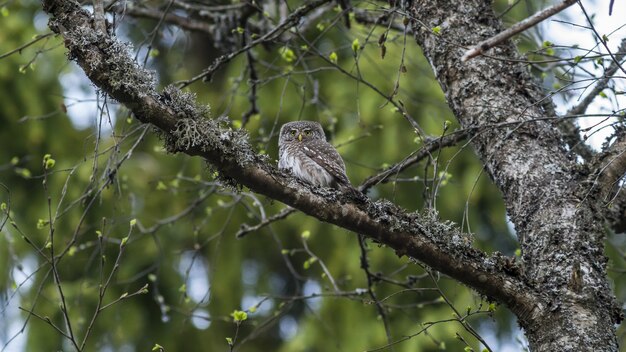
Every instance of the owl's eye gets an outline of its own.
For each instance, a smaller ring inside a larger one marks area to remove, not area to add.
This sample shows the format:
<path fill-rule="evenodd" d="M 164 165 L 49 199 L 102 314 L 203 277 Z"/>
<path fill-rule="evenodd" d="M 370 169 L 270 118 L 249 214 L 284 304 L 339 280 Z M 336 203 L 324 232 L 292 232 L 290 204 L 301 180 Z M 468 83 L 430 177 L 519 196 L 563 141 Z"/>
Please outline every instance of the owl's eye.
<path fill-rule="evenodd" d="M 311 131 L 309 130 L 305 130 L 304 133 L 305 135 L 309 136 L 311 133 Z"/>
<path fill-rule="evenodd" d="M 290 130 L 290 134 L 293 136 L 297 135 L 296 134 L 296 130 Z"/>

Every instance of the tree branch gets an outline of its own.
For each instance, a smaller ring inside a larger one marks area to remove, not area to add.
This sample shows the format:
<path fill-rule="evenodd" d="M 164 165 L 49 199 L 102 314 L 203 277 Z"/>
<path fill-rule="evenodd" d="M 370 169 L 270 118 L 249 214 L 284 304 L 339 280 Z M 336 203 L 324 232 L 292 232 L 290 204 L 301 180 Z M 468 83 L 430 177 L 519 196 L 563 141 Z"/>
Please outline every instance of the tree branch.
<path fill-rule="evenodd" d="M 368 178 L 358 187 L 359 191 L 365 192 L 369 189 L 377 184 L 387 182 L 390 177 L 399 173 L 418 162 L 422 160 L 433 152 L 444 147 L 449 147 L 454 145 L 460 141 L 466 138 L 469 133 L 469 130 L 463 130 L 431 140 L 424 145 L 420 149 L 403 160 L 391 166 L 379 173 Z"/>
<path fill-rule="evenodd" d="M 563 0 L 562 2 L 538 12 L 522 21 L 514 25 L 494 36 L 480 43 L 473 48 L 465 52 L 461 59 L 464 62 L 484 53 L 486 51 L 511 37 L 532 27 L 546 19 L 567 8 L 577 2 L 577 0 Z"/>
<path fill-rule="evenodd" d="M 244 132 L 226 127 L 222 121 L 208 119 L 208 109 L 197 106 L 192 96 L 170 87 L 160 94 L 156 92 L 153 77 L 129 57 L 127 48 L 115 40 L 104 36 L 93 30 L 91 16 L 74 0 L 43 0 L 43 7 L 52 17 L 49 23 L 52 30 L 62 35 L 70 57 L 78 63 L 95 85 L 132 110 L 138 120 L 156 126 L 164 135 L 168 149 L 202 157 L 215 166 L 225 182 L 232 180 L 257 192 L 282 202 L 319 219 L 364 235 L 395 250 L 398 255 L 408 255 L 466 284 L 486 296 L 509 306 L 522 321 L 532 321 L 544 312 L 545 304 L 525 281 L 517 266 L 498 254 L 490 257 L 471 246 L 471 241 L 450 224 L 440 222 L 431 214 L 407 213 L 387 201 L 354 200 L 336 190 L 312 188 L 270 166 L 264 158 L 253 151 Z"/>
<path fill-rule="evenodd" d="M 618 63 L 622 62 L 626 54 L 626 38 L 623 38 L 615 56 L 615 60 L 613 60 L 604 74 L 603 77 L 598 80 L 593 88 L 589 92 L 580 102 L 579 104 L 571 108 L 565 115 L 579 115 L 585 113 L 588 107 L 603 89 L 607 88 L 608 84 L 611 80 L 619 68 Z"/>

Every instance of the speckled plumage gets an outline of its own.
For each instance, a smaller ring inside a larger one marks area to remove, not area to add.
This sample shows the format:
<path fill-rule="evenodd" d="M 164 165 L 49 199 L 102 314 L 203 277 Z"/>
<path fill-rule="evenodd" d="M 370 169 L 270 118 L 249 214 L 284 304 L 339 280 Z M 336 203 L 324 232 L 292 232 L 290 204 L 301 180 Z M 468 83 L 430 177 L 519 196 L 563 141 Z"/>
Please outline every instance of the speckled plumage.
<path fill-rule="evenodd" d="M 279 138 L 279 159 L 278 168 L 284 170 L 289 170 L 293 175 L 314 185 L 339 188 L 346 187 L 351 187 L 347 177 L 344 163 L 341 157 L 334 147 L 327 142 L 321 125 L 313 121 L 296 121 L 284 124 L 281 128 Z"/>

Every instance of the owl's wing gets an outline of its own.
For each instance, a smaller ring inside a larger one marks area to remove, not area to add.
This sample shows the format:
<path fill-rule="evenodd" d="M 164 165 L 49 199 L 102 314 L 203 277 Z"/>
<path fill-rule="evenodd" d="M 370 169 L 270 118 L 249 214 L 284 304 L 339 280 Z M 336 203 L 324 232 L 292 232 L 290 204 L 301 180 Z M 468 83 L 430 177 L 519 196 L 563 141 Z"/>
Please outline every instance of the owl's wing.
<path fill-rule="evenodd" d="M 305 145 L 303 148 L 305 155 L 309 157 L 336 179 L 339 184 L 350 185 L 350 182 L 346 175 L 345 166 L 342 158 L 333 146 L 326 142 L 319 143 L 315 143 L 315 149 Z"/>

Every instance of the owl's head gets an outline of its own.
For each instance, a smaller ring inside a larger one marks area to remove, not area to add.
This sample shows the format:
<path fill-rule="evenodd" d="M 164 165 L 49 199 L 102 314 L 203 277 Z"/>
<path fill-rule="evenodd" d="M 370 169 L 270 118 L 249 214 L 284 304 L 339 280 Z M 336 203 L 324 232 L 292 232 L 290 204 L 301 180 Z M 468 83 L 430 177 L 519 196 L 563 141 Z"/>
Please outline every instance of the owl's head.
<path fill-rule="evenodd" d="M 311 140 L 327 140 L 321 125 L 317 122 L 311 121 L 295 121 L 286 123 L 281 127 L 279 139 L 279 144 L 283 142 L 294 141 L 305 142 Z"/>

